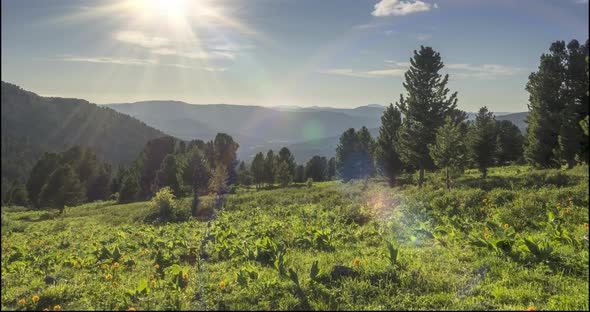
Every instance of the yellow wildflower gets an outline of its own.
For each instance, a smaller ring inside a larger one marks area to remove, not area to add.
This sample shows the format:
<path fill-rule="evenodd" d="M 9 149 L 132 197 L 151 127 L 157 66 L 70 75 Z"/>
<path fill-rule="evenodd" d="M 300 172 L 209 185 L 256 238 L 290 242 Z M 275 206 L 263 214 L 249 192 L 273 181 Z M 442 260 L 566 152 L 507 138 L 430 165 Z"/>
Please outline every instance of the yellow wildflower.
<path fill-rule="evenodd" d="M 40 299 L 41 298 L 37 295 L 35 295 L 32 297 L 32 301 L 35 303 L 39 301 Z"/>
<path fill-rule="evenodd" d="M 61 310 L 61 306 L 59 305 L 55 305 L 53 308 L 54 311 L 60 311 Z"/>
<path fill-rule="evenodd" d="M 527 309 L 527 311 L 535 311 L 535 310 L 534 306 L 529 306 Z"/>
<path fill-rule="evenodd" d="M 113 265 L 113 268 L 118 268 L 119 267 L 119 263 L 117 262 L 116 261 Z"/>
<path fill-rule="evenodd" d="M 151 281 L 150 285 L 152 286 L 150 287 L 155 287 L 156 286 L 156 282 L 154 279 L 153 281 Z"/>
<path fill-rule="evenodd" d="M 18 302 L 18 305 L 25 305 L 26 304 L 26 300 L 23 298 L 24 299 L 20 299 Z"/>
<path fill-rule="evenodd" d="M 505 224 L 502 226 L 506 229 L 509 228 L 509 224 Z"/>
<path fill-rule="evenodd" d="M 150 274 L 149 279 L 150 277 L 150 281 L 151 280 L 155 278 L 154 274 Z"/>
<path fill-rule="evenodd" d="M 120 286 L 119 285 L 119 283 L 114 281 L 112 283 L 113 288 L 114 287 Z"/>
<path fill-rule="evenodd" d="M 103 267 L 103 269 L 108 269 L 109 267 L 109 265 L 108 264 L 104 264 Z"/>
<path fill-rule="evenodd" d="M 485 233 L 484 236 L 485 239 L 489 239 L 491 236 L 491 234 L 487 233 Z"/>
<path fill-rule="evenodd" d="M 583 226 L 584 228 L 588 229 L 589 228 L 589 224 L 588 223 L 584 223 Z"/>
<path fill-rule="evenodd" d="M 111 274 L 108 274 L 104 277 L 108 280 L 111 280 L 112 279 L 112 275 Z"/>
<path fill-rule="evenodd" d="M 487 203 L 488 199 L 487 198 L 483 198 L 482 201 L 483 203 Z"/>
<path fill-rule="evenodd" d="M 109 261 L 112 262 L 114 261 L 114 258 L 109 258 Z"/>
<path fill-rule="evenodd" d="M 126 310 L 127 311 L 138 311 L 133 307 L 131 307 Z"/>
<path fill-rule="evenodd" d="M 223 280 L 219 282 L 219 288 L 223 290 L 224 288 L 225 290 L 226 285 L 224 281 Z"/>
<path fill-rule="evenodd" d="M 187 273 L 183 273 L 182 275 L 182 279 L 185 280 L 189 279 L 188 278 L 188 274 Z"/>
<path fill-rule="evenodd" d="M 43 311 L 49 311 L 49 309 L 48 308 L 44 308 Z"/>
<path fill-rule="evenodd" d="M 356 258 L 353 260 L 353 264 L 355 265 L 359 265 L 360 263 L 360 259 Z"/>
<path fill-rule="evenodd" d="M 160 267 L 158 264 L 155 264 L 154 267 L 154 269 L 158 270 Z"/>

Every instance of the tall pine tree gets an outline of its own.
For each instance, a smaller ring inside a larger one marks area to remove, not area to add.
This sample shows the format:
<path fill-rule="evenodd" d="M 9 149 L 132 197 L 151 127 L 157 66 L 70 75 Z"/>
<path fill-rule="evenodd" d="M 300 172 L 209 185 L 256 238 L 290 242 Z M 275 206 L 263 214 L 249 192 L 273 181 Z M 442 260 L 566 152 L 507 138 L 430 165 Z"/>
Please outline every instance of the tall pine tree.
<path fill-rule="evenodd" d="M 424 177 L 424 170 L 435 167 L 429 153 L 428 146 L 435 143 L 436 130 L 444 124 L 445 117 L 456 114 L 457 96 L 456 92 L 450 95 L 447 87 L 448 75 L 442 76 L 439 72 L 444 66 L 439 53 L 428 47 L 421 46 L 420 51 L 414 51 L 414 57 L 410 59 L 411 67 L 405 74 L 405 81 L 403 85 L 407 92 L 406 96 L 400 94 L 400 100 L 396 105 L 405 117 L 404 121 L 400 130 L 399 140 L 402 147 L 399 152 L 402 160 L 416 167 L 420 171 L 419 185 L 423 185 Z"/>
<path fill-rule="evenodd" d="M 488 111 L 487 107 L 483 106 L 479 111 L 475 121 L 471 126 L 469 136 L 469 152 L 472 159 L 481 172 L 483 178 L 486 178 L 488 168 L 493 166 L 496 149 L 496 121 L 493 113 Z"/>

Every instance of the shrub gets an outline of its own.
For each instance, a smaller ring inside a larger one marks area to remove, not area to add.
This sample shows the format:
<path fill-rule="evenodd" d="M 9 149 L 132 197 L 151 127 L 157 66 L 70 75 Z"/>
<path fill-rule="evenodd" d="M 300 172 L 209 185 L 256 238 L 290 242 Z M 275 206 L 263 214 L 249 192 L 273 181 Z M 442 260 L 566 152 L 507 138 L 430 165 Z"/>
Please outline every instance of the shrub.
<path fill-rule="evenodd" d="M 309 188 L 311 188 L 313 184 L 313 180 L 312 178 L 308 178 L 306 182 L 306 186 Z"/>
<path fill-rule="evenodd" d="M 163 221 L 184 221 L 190 219 L 190 208 L 186 205 L 181 205 L 176 199 L 170 187 L 164 187 L 157 192 L 151 200 L 149 205 L 154 211 L 157 215 L 157 218 Z"/>

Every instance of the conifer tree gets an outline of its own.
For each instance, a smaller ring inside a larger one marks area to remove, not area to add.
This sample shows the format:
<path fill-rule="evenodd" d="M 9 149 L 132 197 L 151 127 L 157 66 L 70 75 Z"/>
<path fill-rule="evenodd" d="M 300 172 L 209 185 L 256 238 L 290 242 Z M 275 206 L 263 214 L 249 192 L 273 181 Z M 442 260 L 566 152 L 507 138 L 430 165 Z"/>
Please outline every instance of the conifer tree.
<path fill-rule="evenodd" d="M 456 115 L 457 93 L 449 95 L 448 82 L 448 75 L 442 76 L 439 72 L 444 66 L 439 53 L 428 47 L 421 46 L 420 51 L 414 51 L 414 57 L 410 59 L 411 67 L 405 74 L 405 81 L 403 85 L 407 92 L 407 96 L 401 95 L 396 105 L 405 117 L 399 136 L 401 149 L 399 151 L 402 160 L 416 167 L 420 171 L 419 185 L 423 185 L 424 177 L 424 170 L 434 166 L 427 147 L 435 142 L 436 130 L 443 125 L 446 117 L 450 115 Z"/>
<path fill-rule="evenodd" d="M 479 169 L 484 179 L 487 175 L 487 169 L 494 165 L 494 157 L 496 149 L 496 122 L 493 113 L 488 111 L 487 107 L 483 106 L 479 111 L 475 121 L 471 127 L 469 138 L 469 151 L 473 161 Z"/>
<path fill-rule="evenodd" d="M 445 174 L 446 188 L 450 189 L 451 178 L 456 174 L 462 173 L 464 167 L 466 163 L 465 155 L 466 151 L 462 134 L 459 126 L 455 124 L 449 115 L 446 119 L 445 124 L 437 130 L 435 143 L 429 146 L 429 153 L 436 165 L 444 170 Z"/>
<path fill-rule="evenodd" d="M 259 189 L 262 183 L 264 183 L 265 179 L 265 163 L 264 156 L 262 152 L 260 152 L 255 155 L 251 165 L 251 169 L 253 180 L 253 182 L 257 185 L 255 186 Z"/>
<path fill-rule="evenodd" d="M 160 189 L 166 186 L 170 187 L 175 196 L 180 196 L 180 184 L 177 177 L 178 172 L 176 158 L 174 155 L 170 154 L 164 158 L 161 167 L 157 172 L 153 191 L 155 193 Z"/>
<path fill-rule="evenodd" d="M 381 126 L 379 130 L 379 136 L 377 140 L 377 146 L 376 151 L 377 161 L 384 174 L 387 178 L 390 186 L 394 186 L 396 177 L 401 173 L 403 164 L 398 153 L 398 133 L 401 126 L 401 113 L 398 108 L 390 104 L 381 117 Z"/>
<path fill-rule="evenodd" d="M 40 206 L 45 207 L 58 208 L 63 215 L 65 206 L 74 206 L 82 203 L 85 199 L 85 191 L 76 173 L 70 165 L 64 165 L 59 167 L 52 173 L 44 187 L 42 189 L 40 195 Z"/>

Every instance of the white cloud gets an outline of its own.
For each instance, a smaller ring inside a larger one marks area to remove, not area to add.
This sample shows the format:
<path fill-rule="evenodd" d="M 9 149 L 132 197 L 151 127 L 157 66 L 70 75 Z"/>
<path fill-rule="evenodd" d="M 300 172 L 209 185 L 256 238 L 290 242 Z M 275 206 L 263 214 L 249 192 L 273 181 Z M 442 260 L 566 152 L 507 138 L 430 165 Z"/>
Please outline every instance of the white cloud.
<path fill-rule="evenodd" d="M 487 79 L 494 79 L 505 76 L 511 76 L 522 73 L 526 70 L 524 68 L 516 67 L 511 67 L 502 65 L 494 64 L 473 65 L 467 64 L 446 64 L 445 67 L 447 69 L 451 72 L 451 76 L 457 78 L 464 78 Z"/>
<path fill-rule="evenodd" d="M 156 59 L 144 59 L 121 57 L 109 57 L 99 56 L 89 57 L 69 55 L 58 55 L 57 57 L 59 60 L 73 62 L 81 62 L 92 63 L 105 64 L 128 65 L 138 65 L 142 66 L 149 65 L 154 65 L 174 67 L 186 69 L 192 69 L 193 67 L 186 65 L 182 64 L 168 63 L 161 63 Z"/>
<path fill-rule="evenodd" d="M 156 48 L 166 46 L 171 42 L 168 39 L 160 37 L 151 37 L 144 34 L 140 32 L 134 31 L 122 31 L 115 33 L 114 38 L 119 41 L 147 48 Z"/>
<path fill-rule="evenodd" d="M 204 69 L 205 71 L 214 72 L 223 72 L 227 71 L 227 68 L 223 67 L 205 67 Z"/>
<path fill-rule="evenodd" d="M 382 0 L 374 5 L 374 10 L 371 14 L 374 16 L 389 16 L 393 15 L 398 16 L 406 15 L 419 12 L 428 11 L 434 8 L 438 8 L 438 5 L 434 4 L 434 5 L 418 0 L 410 0 L 406 1 L 396 0 Z"/>
<path fill-rule="evenodd" d="M 143 59 L 120 57 L 84 57 L 68 55 L 62 55 L 57 57 L 64 61 L 80 62 L 99 63 L 111 64 L 128 65 L 153 65 L 158 63 L 158 61 L 154 59 Z"/>
<path fill-rule="evenodd" d="M 576 0 L 575 2 L 578 4 L 587 4 L 590 2 L 587 0 Z"/>
<path fill-rule="evenodd" d="M 205 49 L 195 41 L 173 41 L 166 38 L 158 37 L 148 36 L 141 32 L 135 31 L 121 31 L 114 34 L 114 39 L 129 44 L 139 46 L 145 48 L 151 53 L 161 55 L 177 56 L 192 59 L 211 59 L 215 58 L 228 59 L 235 59 L 236 51 L 243 48 L 241 46 L 225 44 L 216 44 Z"/>
<path fill-rule="evenodd" d="M 448 71 L 451 78 L 464 79 L 473 79 L 486 80 L 515 75 L 520 74 L 526 71 L 524 68 L 506 66 L 495 64 L 472 65 L 468 64 L 446 64 L 443 70 Z M 367 70 L 355 70 L 347 68 L 341 69 L 331 69 L 319 71 L 319 73 L 326 74 L 362 78 L 402 77 L 409 68 L 411 64 L 408 62 L 400 62 L 393 60 L 386 60 L 384 61 L 390 68 Z"/>

